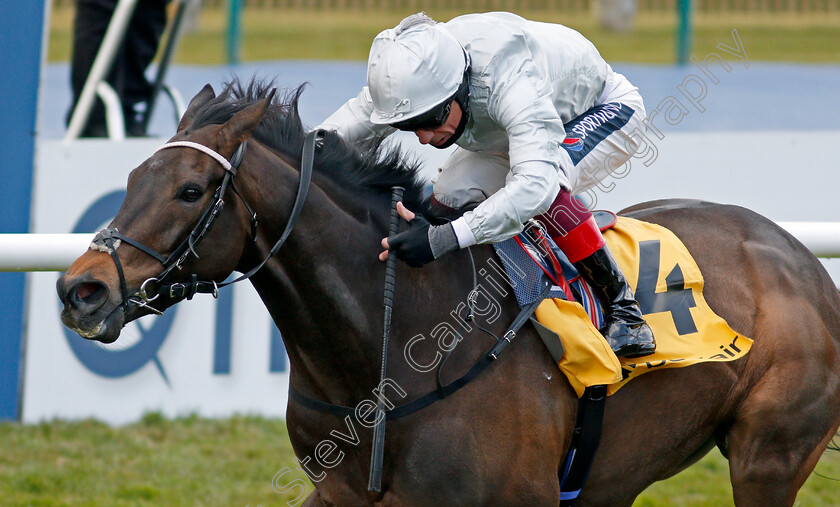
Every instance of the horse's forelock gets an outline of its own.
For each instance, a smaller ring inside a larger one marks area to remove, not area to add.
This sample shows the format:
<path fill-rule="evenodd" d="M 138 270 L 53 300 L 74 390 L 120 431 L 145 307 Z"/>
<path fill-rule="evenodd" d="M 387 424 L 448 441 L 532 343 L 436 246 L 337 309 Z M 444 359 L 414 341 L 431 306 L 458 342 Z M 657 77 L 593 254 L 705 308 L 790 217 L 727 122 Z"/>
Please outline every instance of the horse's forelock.
<path fill-rule="evenodd" d="M 419 162 L 408 160 L 398 146 L 384 144 L 382 138 L 357 146 L 350 145 L 334 132 L 328 132 L 316 159 L 315 170 L 359 193 L 389 193 L 391 187 L 399 185 L 406 189 L 404 201 L 406 205 L 422 213 L 428 210 L 427 204 L 423 199 L 423 185 L 418 176 Z M 299 101 L 306 84 L 276 94 L 265 117 L 253 134 L 255 139 L 299 164 L 306 131 L 299 115 Z M 240 111 L 267 96 L 274 87 L 274 82 L 255 78 L 245 85 L 235 78 L 225 85 L 221 93 L 198 111 L 190 128 L 196 130 L 204 126 L 224 123 Z"/>

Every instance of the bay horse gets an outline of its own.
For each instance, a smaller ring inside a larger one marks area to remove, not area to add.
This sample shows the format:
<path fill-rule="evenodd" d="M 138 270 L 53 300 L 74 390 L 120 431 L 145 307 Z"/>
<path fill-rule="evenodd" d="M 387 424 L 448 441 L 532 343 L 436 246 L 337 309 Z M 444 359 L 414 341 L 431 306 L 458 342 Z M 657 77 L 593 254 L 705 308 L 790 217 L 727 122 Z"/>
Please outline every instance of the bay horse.
<path fill-rule="evenodd" d="M 607 400 L 600 446 L 579 501 L 581 505 L 629 506 L 644 488 L 693 464 L 717 444 L 728 457 L 735 504 L 742 506 L 790 505 L 840 425 L 840 296 L 819 261 L 800 243 L 769 220 L 741 207 L 696 201 L 668 200 L 636 205 L 623 214 L 668 227 L 683 241 L 705 275 L 705 299 L 735 330 L 755 340 L 751 352 L 739 360 L 651 372 L 634 380 Z M 476 267 L 487 266 L 495 254 L 490 246 L 478 246 L 448 255 L 418 270 L 399 263 L 389 351 L 388 386 L 381 385 L 379 368 L 384 264 L 376 258 L 388 223 L 390 186 L 404 185 L 406 207 L 422 212 L 426 209 L 415 167 L 394 150 L 375 143 L 360 151 L 328 132 L 316 150 L 310 193 L 286 242 L 250 279 L 281 332 L 290 359 L 290 388 L 313 400 L 350 407 L 384 396 L 395 406 L 437 388 L 436 375 L 422 368 L 452 351 L 441 374 L 446 382 L 461 375 L 494 341 L 478 327 L 500 336 L 519 311 L 512 291 L 492 302 L 488 296 L 474 322 L 463 321 L 463 303 L 476 284 Z M 221 282 L 234 271 L 247 272 L 267 256 L 289 221 L 299 182 L 304 132 L 297 107 L 300 89 L 275 98 L 267 83 L 232 81 L 217 98 L 209 84 L 192 99 L 171 142 L 197 143 L 222 156 L 185 145 L 159 150 L 129 174 L 126 199 L 109 228 L 134 241 L 119 246 L 110 239 L 79 257 L 57 283 L 64 324 L 86 338 L 108 343 L 117 339 L 124 324 L 152 311 L 161 311 L 190 295 L 183 291 L 138 299 L 137 294 L 159 280 L 162 260 L 177 251 L 182 261 L 165 276 L 188 287 L 192 279 Z M 305 505 L 558 505 L 558 475 L 571 439 L 578 400 L 534 330 L 525 325 L 504 355 L 460 391 L 409 416 L 388 422 L 381 494 L 366 490 L 372 433 L 361 419 L 324 414 L 290 398 L 286 418 L 295 454 L 316 487 Z M 221 166 L 233 157 L 239 159 L 235 185 L 221 189 L 225 203 L 199 241 L 187 241 L 228 172 Z"/>

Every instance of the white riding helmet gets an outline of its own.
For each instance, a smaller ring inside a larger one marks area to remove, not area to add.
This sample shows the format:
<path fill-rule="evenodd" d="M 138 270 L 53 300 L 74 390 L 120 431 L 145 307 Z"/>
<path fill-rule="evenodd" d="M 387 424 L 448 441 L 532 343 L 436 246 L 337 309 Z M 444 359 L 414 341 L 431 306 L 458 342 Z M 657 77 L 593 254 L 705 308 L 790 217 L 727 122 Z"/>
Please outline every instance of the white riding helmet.
<path fill-rule="evenodd" d="M 367 83 L 374 107 L 369 120 L 374 124 L 389 124 L 413 118 L 430 110 L 455 95 L 463 81 L 468 64 L 466 52 L 452 34 L 439 24 L 414 24 L 403 28 L 408 18 L 395 28 L 382 31 L 374 40 L 370 52 L 367 71 Z"/>

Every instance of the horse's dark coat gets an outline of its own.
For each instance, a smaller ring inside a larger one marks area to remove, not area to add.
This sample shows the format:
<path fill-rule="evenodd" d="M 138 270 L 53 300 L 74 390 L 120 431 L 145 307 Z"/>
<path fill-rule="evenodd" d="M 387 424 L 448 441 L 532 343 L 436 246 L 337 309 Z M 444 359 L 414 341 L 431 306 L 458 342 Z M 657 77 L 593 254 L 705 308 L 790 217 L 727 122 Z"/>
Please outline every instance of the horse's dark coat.
<path fill-rule="evenodd" d="M 739 505 L 790 505 L 840 423 L 840 296 L 819 262 L 796 240 L 768 220 L 742 208 L 695 201 L 659 201 L 626 209 L 627 215 L 665 225 L 681 238 L 706 276 L 706 301 L 736 330 L 756 340 L 751 352 L 742 360 L 654 372 L 638 378 L 608 400 L 601 442 L 581 505 L 629 505 L 646 486 L 671 475 L 700 458 L 718 439 L 727 443 L 735 502 Z M 296 455 L 317 485 L 307 505 L 558 505 L 557 473 L 569 442 L 576 404 L 575 396 L 533 331 L 525 327 L 505 355 L 474 382 L 450 398 L 388 425 L 383 495 L 366 492 L 371 433 L 358 418 L 343 421 L 290 403 L 286 417 Z M 308 202 L 287 245 L 251 280 L 283 334 L 291 364 L 291 383 L 301 392 L 330 403 L 349 405 L 373 398 L 378 379 L 383 264 L 376 259 L 387 223 L 389 186 L 399 182 L 410 189 L 409 208 L 422 209 L 412 165 L 400 163 L 400 154 L 370 147 L 360 155 L 331 134 L 322 149 Z M 264 84 L 244 88 L 235 82 L 217 100 L 208 86 L 193 99 L 175 137 L 205 144 L 228 158 L 244 139 L 252 138 L 235 185 L 262 218 L 257 242 L 250 243 L 248 214 L 238 199 L 230 199 L 213 230 L 199 247 L 200 257 L 183 271 L 222 281 L 234 268 L 243 272 L 260 261 L 283 229 L 296 189 L 303 130 L 297 112 L 298 90 L 268 106 Z M 444 382 L 460 375 L 488 345 L 490 338 L 457 317 L 474 280 L 469 254 L 461 250 L 418 270 L 399 264 L 388 376 L 410 399 L 435 388 L 434 374 L 412 370 L 407 361 L 428 365 L 460 333 L 463 337 L 444 370 Z M 153 156 L 130 175 L 126 200 L 112 225 L 163 253 L 183 239 L 222 176 L 217 162 L 194 150 L 167 150 Z M 122 325 L 143 313 L 136 309 L 124 316 L 115 265 L 107 254 L 89 251 L 77 260 L 58 283 L 65 323 L 91 339 L 115 340 Z M 498 335 L 518 313 L 512 293 L 487 299 L 481 323 Z M 119 248 L 130 290 L 160 270 L 155 261 L 132 249 Z M 475 247 L 473 253 L 486 294 L 491 294 L 491 248 Z M 187 185 L 205 192 L 195 204 L 179 198 Z M 387 388 L 384 394 L 395 403 L 403 401 L 397 389 Z M 324 441 L 333 441 L 338 448 L 325 453 Z M 160 300 L 161 309 L 178 301 Z M 335 432 L 359 438 L 338 439 Z"/>

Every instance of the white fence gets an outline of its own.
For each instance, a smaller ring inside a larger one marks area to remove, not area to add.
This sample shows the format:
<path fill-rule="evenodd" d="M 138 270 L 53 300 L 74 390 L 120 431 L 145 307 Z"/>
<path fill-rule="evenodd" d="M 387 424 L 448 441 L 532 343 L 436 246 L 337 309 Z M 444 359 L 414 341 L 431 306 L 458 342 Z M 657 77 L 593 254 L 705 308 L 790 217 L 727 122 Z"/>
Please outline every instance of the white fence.
<path fill-rule="evenodd" d="M 0 271 L 62 271 L 67 269 L 74 260 L 86 250 L 93 236 L 93 234 L 0 234 Z M 840 222 L 779 222 L 779 225 L 793 235 L 818 257 L 825 258 L 840 258 Z"/>
<path fill-rule="evenodd" d="M 801 242 L 818 257 L 823 258 L 840 258 L 840 223 L 836 222 L 779 222 L 778 224 Z"/>
<path fill-rule="evenodd" d="M 69 268 L 70 264 L 86 250 L 94 235 L 92 234 L 0 234 L 0 271 L 63 271 Z"/>

